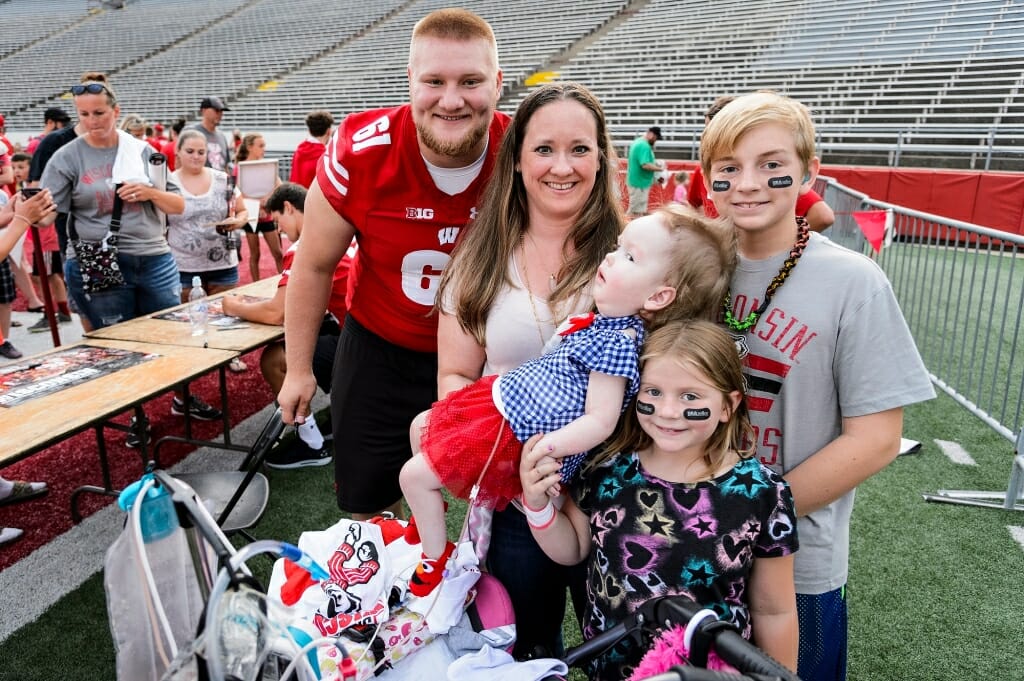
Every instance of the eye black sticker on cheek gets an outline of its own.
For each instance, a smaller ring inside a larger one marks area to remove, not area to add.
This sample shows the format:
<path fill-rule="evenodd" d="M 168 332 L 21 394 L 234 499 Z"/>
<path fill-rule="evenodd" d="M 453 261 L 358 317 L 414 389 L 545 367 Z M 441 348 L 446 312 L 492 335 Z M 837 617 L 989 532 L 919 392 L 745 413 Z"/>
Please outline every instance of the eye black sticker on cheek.
<path fill-rule="evenodd" d="M 790 176 L 782 176 L 768 179 L 768 186 L 771 188 L 785 188 L 793 185 L 793 178 Z"/>
<path fill-rule="evenodd" d="M 637 401 L 636 406 L 636 411 L 643 415 L 653 415 L 655 411 L 653 404 Z"/>
<path fill-rule="evenodd" d="M 714 180 L 712 183 L 712 191 L 717 192 L 721 192 L 729 190 L 731 186 L 730 182 L 725 180 Z"/>
<path fill-rule="evenodd" d="M 688 409 L 684 410 L 684 418 L 688 420 L 708 420 L 711 415 L 711 410 L 708 408 L 701 408 L 699 409 Z"/>

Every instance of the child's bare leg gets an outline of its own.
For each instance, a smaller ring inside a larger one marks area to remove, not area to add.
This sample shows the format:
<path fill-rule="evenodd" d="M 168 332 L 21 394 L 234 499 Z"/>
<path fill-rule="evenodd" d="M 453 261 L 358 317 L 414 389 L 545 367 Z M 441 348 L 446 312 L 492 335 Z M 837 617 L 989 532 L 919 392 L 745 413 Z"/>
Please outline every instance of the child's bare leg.
<path fill-rule="evenodd" d="M 442 485 L 422 454 L 417 453 L 404 465 L 400 473 L 400 485 L 417 527 L 422 545 L 422 552 L 426 557 L 435 559 L 441 556 L 447 544 L 444 501 L 441 493 Z"/>

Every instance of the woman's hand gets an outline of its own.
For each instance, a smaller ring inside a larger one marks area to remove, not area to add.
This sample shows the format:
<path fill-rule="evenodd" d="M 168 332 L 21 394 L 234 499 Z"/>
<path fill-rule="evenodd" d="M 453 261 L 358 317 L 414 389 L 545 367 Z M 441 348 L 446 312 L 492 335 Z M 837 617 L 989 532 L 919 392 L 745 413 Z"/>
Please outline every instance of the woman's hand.
<path fill-rule="evenodd" d="M 121 185 L 117 192 L 123 201 L 127 203 L 138 203 L 152 200 L 156 189 L 146 184 L 138 182 L 126 182 Z"/>
<path fill-rule="evenodd" d="M 46 217 L 56 213 L 56 205 L 53 200 L 50 190 L 44 188 L 34 196 L 27 199 L 20 193 L 15 195 L 13 206 L 15 217 L 26 221 L 28 225 L 43 223 L 47 222 Z"/>
<path fill-rule="evenodd" d="M 520 463 L 520 475 L 523 492 L 523 502 L 532 509 L 542 509 L 549 501 L 549 497 L 558 497 L 561 464 L 543 449 L 536 446 L 539 441 L 543 438 L 543 434 L 537 434 L 529 439 L 524 445 Z"/>

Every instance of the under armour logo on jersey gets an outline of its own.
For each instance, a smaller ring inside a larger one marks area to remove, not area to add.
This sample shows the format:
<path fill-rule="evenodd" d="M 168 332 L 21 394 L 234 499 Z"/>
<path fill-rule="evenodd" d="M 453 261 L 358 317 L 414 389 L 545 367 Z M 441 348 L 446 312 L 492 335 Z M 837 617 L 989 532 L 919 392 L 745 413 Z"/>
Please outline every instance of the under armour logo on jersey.
<path fill-rule="evenodd" d="M 476 219 L 478 213 L 478 209 L 475 206 L 470 209 L 470 214 L 469 218 L 471 221 Z"/>
<path fill-rule="evenodd" d="M 434 210 L 430 208 L 418 208 L 406 207 L 406 219 L 412 219 L 429 220 L 434 218 Z"/>
<path fill-rule="evenodd" d="M 456 240 L 460 230 L 458 227 L 447 227 L 438 231 L 438 237 L 440 245 L 454 244 Z"/>

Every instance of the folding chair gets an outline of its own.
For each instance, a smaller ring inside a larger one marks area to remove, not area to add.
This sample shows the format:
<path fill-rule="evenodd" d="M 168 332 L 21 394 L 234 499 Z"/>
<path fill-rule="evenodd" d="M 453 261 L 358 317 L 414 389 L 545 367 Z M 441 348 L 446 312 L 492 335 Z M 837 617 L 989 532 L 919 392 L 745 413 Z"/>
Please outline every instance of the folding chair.
<path fill-rule="evenodd" d="M 267 455 L 284 430 L 281 409 L 277 408 L 264 426 L 237 470 L 220 472 L 180 474 L 173 476 L 191 486 L 198 496 L 206 502 L 210 511 L 225 534 L 241 533 L 249 542 L 254 539 L 244 531 L 255 525 L 261 518 L 266 508 L 269 496 L 269 483 L 266 477 L 259 472 Z"/>

